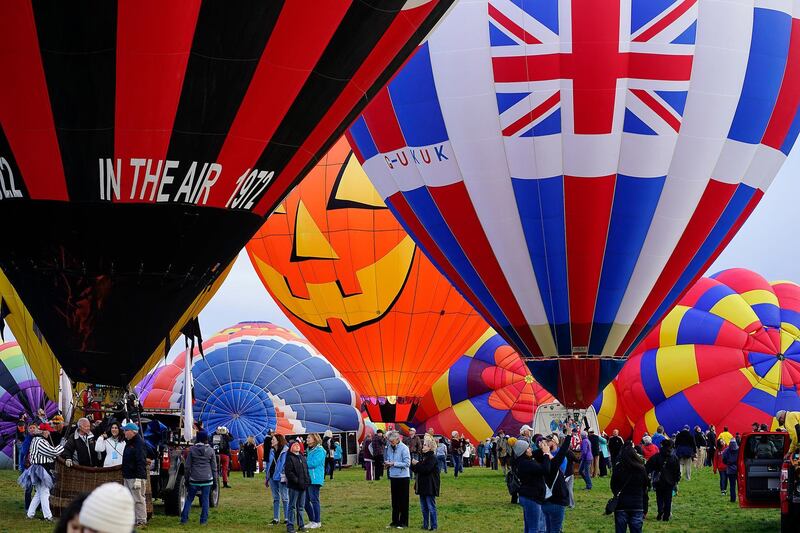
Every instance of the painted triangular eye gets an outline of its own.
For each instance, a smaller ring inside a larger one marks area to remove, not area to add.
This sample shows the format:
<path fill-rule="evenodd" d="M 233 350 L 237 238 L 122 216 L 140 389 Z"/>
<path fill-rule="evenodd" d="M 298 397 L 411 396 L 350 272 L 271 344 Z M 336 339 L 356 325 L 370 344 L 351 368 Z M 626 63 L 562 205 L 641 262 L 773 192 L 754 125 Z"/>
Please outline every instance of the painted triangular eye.
<path fill-rule="evenodd" d="M 275 209 L 272 214 L 287 214 L 287 212 L 285 202 L 281 202 Z"/>
<path fill-rule="evenodd" d="M 333 209 L 357 208 L 368 209 L 385 209 L 386 206 L 381 197 L 369 180 L 362 167 L 351 151 L 337 176 L 326 208 Z"/>
<path fill-rule="evenodd" d="M 298 204 L 295 226 L 293 246 L 291 261 L 294 262 L 312 259 L 339 259 L 332 246 L 315 221 L 302 200 Z"/>

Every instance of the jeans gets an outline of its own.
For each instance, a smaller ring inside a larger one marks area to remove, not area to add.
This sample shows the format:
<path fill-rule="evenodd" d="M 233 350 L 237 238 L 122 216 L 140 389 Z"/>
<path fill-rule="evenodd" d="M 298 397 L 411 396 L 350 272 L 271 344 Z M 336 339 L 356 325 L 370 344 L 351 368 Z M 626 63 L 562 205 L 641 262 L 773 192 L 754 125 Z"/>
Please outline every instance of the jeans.
<path fill-rule="evenodd" d="M 565 478 L 569 497 L 569 508 L 575 508 L 574 491 L 574 482 L 575 478 L 574 475 L 570 475 Z"/>
<path fill-rule="evenodd" d="M 461 471 L 463 474 L 463 456 L 460 454 L 452 454 L 453 468 L 454 472 L 454 476 L 456 479 Z"/>
<path fill-rule="evenodd" d="M 625 533 L 629 529 L 631 533 L 641 533 L 643 528 L 644 518 L 644 511 L 629 511 L 623 510 L 621 511 L 615 511 L 615 533 Z"/>
<path fill-rule="evenodd" d="M 738 474 L 727 474 L 729 487 L 730 499 L 731 502 L 736 502 L 737 475 Z"/>
<path fill-rule="evenodd" d="M 312 484 L 308 486 L 306 493 L 305 509 L 308 515 L 309 521 L 312 522 L 319 523 L 321 520 L 320 491 L 321 486 Z"/>
<path fill-rule="evenodd" d="M 447 473 L 447 463 L 446 456 L 437 455 L 436 457 L 439 468 L 439 471 L 442 472 Z"/>
<path fill-rule="evenodd" d="M 288 488 L 288 498 L 287 532 L 291 532 L 295 531 L 295 524 L 298 530 L 304 529 L 303 510 L 305 506 L 306 494 L 306 490 L 299 490 Z"/>
<path fill-rule="evenodd" d="M 721 471 L 719 472 L 720 478 L 720 490 L 722 491 L 726 491 L 727 487 L 728 477 L 726 472 L 725 471 Z"/>
<path fill-rule="evenodd" d="M 565 514 L 565 506 L 560 505 L 548 502 L 546 502 L 541 505 L 541 511 L 545 519 L 546 529 L 547 533 L 561 533 L 563 522 Z"/>
<path fill-rule="evenodd" d="M 671 517 L 671 511 L 673 492 L 673 487 L 664 488 L 660 487 L 656 488 L 657 508 L 657 515 L 667 519 Z"/>
<path fill-rule="evenodd" d="M 407 476 L 402 478 L 390 478 L 390 483 L 392 510 L 392 519 L 391 524 L 397 526 L 408 527 L 409 505 L 409 494 L 410 480 Z"/>
<path fill-rule="evenodd" d="M 585 482 L 587 490 L 592 488 L 592 480 L 590 475 L 591 461 L 589 460 L 581 460 L 579 467 L 579 472 Z"/>
<path fill-rule="evenodd" d="M 524 528 L 523 533 L 537 533 L 539 521 L 539 516 L 541 512 L 541 506 L 534 500 L 523 496 L 519 496 L 519 502 L 522 507 L 523 511 Z"/>
<path fill-rule="evenodd" d="M 280 520 L 280 508 L 283 507 L 284 520 L 288 520 L 288 489 L 286 484 L 276 480 L 270 479 L 269 484 L 273 500 L 273 520 Z"/>
<path fill-rule="evenodd" d="M 434 529 L 438 529 L 437 512 L 435 496 L 429 495 L 419 495 L 420 502 L 420 506 L 423 519 L 423 529 L 429 528 Z"/>
<path fill-rule="evenodd" d="M 190 510 L 195 497 L 198 492 L 200 493 L 200 500 L 201 508 L 200 523 L 203 524 L 207 523 L 209 512 L 209 496 L 212 487 L 210 485 L 200 486 L 194 485 L 190 483 L 188 487 L 185 503 L 181 515 L 181 523 L 185 523 L 188 522 Z"/>
<path fill-rule="evenodd" d="M 27 517 L 32 518 L 35 516 L 37 508 L 41 503 L 42 512 L 45 519 L 52 519 L 52 514 L 49 503 L 50 489 L 43 485 L 36 485 L 35 488 L 36 489 L 27 511 Z"/>

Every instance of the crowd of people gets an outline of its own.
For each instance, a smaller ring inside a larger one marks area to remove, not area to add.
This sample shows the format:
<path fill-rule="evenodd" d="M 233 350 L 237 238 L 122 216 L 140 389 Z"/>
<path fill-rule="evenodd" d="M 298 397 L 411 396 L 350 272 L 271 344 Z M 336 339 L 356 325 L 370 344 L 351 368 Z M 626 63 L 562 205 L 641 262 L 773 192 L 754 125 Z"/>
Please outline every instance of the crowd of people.
<path fill-rule="evenodd" d="M 660 425 L 652 435 L 645 433 L 638 442 L 626 441 L 616 430 L 610 435 L 592 430 L 587 423 L 567 419 L 553 432 L 541 435 L 525 424 L 514 437 L 502 431 L 476 445 L 455 430 L 449 436 L 437 435 L 432 427 L 420 436 L 413 427 L 405 437 L 394 430 L 366 435 L 358 455 L 367 480 L 376 481 L 388 476 L 392 511 L 389 528 L 408 528 L 411 485 L 419 500 L 423 530 L 438 530 L 437 498 L 440 494 L 441 476 L 451 467 L 456 480 L 467 466 L 501 470 L 512 502 L 521 506 L 524 532 L 561 532 L 566 509 L 575 507 L 575 479 L 583 479 L 583 490 L 592 491 L 594 478 L 610 476 L 611 499 L 605 512 L 614 514 L 616 532 L 642 532 L 652 494 L 656 501 L 656 520 L 667 521 L 673 518 L 672 503 L 681 482 L 689 482 L 697 469 L 711 467 L 720 477 L 720 493 L 735 503 L 737 468 L 741 435 L 723 427 L 719 434 L 713 425 L 705 428 L 686 426 L 669 436 Z M 53 520 L 49 499 L 55 461 L 60 455 L 68 469 L 76 465 L 91 467 L 122 466 L 122 484 L 102 485 L 89 495 L 83 495 L 62 513 L 60 526 L 70 523 L 106 532 L 91 525 L 109 519 L 125 531 L 146 526 L 145 490 L 148 480 L 146 446 L 136 423 L 129 421 L 79 419 L 72 428 L 65 427 L 63 418 L 57 416 L 18 425 L 19 484 L 24 488 L 27 517 L 33 519 L 40 507 L 44 520 Z M 321 488 L 343 462 L 340 439 L 328 431 L 287 439 L 283 434 L 266 435 L 263 462 L 259 465 L 256 441 L 252 435 L 240 443 L 238 456 L 243 476 L 250 479 L 260 467 L 273 502 L 272 525 L 285 524 L 288 533 L 322 526 Z M 208 523 L 210 492 L 216 488 L 216 472 L 220 472 L 224 488 L 229 486 L 232 435 L 222 426 L 210 434 L 199 426 L 185 457 L 186 498 L 179 522 L 186 525 L 195 496 L 200 498 L 200 524 Z M 755 454 L 773 457 L 781 452 L 767 436 L 756 442 Z M 108 517 L 108 502 L 112 502 L 124 512 Z M 753 423 L 752 432 L 767 431 L 766 425 Z M 776 416 L 783 423 L 787 413 L 780 411 Z"/>

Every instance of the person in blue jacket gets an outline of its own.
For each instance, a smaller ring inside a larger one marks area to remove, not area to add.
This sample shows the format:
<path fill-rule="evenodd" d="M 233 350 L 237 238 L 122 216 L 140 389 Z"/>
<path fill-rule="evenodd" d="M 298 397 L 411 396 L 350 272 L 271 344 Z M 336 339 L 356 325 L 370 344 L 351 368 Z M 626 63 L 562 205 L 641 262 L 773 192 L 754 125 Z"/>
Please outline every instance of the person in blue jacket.
<path fill-rule="evenodd" d="M 341 472 L 342 464 L 342 460 L 343 456 L 342 453 L 342 448 L 338 438 L 333 440 L 334 452 L 334 464 L 337 469 Z"/>
<path fill-rule="evenodd" d="M 288 450 L 287 443 L 284 436 L 279 434 L 272 435 L 271 444 L 269 451 L 269 455 L 264 468 L 266 475 L 266 484 L 271 490 L 273 501 L 273 519 L 271 524 L 275 525 L 279 523 L 280 513 L 280 509 L 283 508 L 284 518 L 284 523 L 287 523 L 288 511 L 288 489 L 284 472 L 284 467 Z"/>
<path fill-rule="evenodd" d="M 310 522 L 305 526 L 309 529 L 315 529 L 321 527 L 321 515 L 320 492 L 321 487 L 324 483 L 325 472 L 326 452 L 322 444 L 322 440 L 319 434 L 313 433 L 308 435 L 306 439 L 307 449 L 306 459 L 310 480 L 310 484 L 307 489 L 307 495 L 305 503 L 305 508 Z"/>
<path fill-rule="evenodd" d="M 411 457 L 409 449 L 402 441 L 400 434 L 393 430 L 387 433 L 388 444 L 384 451 L 384 464 L 388 471 L 391 489 L 392 511 L 392 521 L 388 527 L 408 528 L 409 502 L 410 474 Z"/>

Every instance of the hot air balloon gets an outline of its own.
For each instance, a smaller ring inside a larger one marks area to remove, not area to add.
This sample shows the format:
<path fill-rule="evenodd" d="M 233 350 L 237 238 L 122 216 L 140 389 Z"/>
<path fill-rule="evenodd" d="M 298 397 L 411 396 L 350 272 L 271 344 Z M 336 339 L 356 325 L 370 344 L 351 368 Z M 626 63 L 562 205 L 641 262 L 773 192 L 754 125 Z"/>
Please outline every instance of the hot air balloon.
<path fill-rule="evenodd" d="M 14 467 L 14 444 L 17 421 L 25 414 L 30 422 L 35 420 L 39 409 L 44 409 L 45 413 L 49 418 L 57 412 L 57 405 L 48 399 L 27 362 L 19 345 L 15 342 L 8 342 L 0 345 L 0 469 Z"/>
<path fill-rule="evenodd" d="M 800 32 L 795 31 L 800 13 L 789 3 L 641 0 L 557 1 L 478 0 L 460 2 L 348 130 L 351 146 L 382 197 L 430 258 L 489 322 L 528 361 L 534 377 L 566 406 L 587 407 L 611 380 L 636 345 L 718 255 L 758 203 L 794 143 L 800 129 L 797 111 L 800 98 Z"/>
<path fill-rule="evenodd" d="M 254 435 L 258 443 L 262 442 L 268 431 L 290 434 L 331 431 L 359 431 L 361 420 L 355 394 L 336 369 L 306 341 L 289 330 L 267 322 L 243 322 L 221 331 L 204 343 L 205 357 L 195 352 L 192 365 L 192 376 L 194 384 L 194 418 L 201 420 L 205 428 L 227 427 L 236 440 L 231 444 L 235 448 L 250 435 Z M 184 387 L 184 356 L 180 354 L 175 359 L 146 376 L 137 387 L 144 407 L 158 409 L 181 409 Z"/>
<path fill-rule="evenodd" d="M 522 424 L 532 424 L 535 410 L 539 405 L 553 401 L 553 396 L 534 380 L 525 364 L 514 349 L 490 327 L 434 384 L 431 390 L 422 400 L 416 415 L 416 425 L 421 433 L 432 427 L 438 434 L 449 435 L 451 431 L 457 431 L 474 443 L 493 436 L 501 429 L 508 435 L 518 435 Z"/>
<path fill-rule="evenodd" d="M 289 2 L 142 1 L 138 2 L 46 3 L 12 0 L 0 6 L 0 71 L 13 74 L 16 82 L 0 84 L 0 223 L 7 230 L 0 256 L 0 267 L 71 380 L 125 387 L 174 340 L 173 326 L 183 327 L 182 316 L 215 281 L 287 191 L 317 160 L 451 5 L 451 0 L 392 0 L 380 3 L 345 1 L 319 3 Z"/>
<path fill-rule="evenodd" d="M 487 325 L 420 251 L 386 207 L 351 152 L 343 137 L 269 218 L 246 248 L 264 285 L 291 321 L 342 373 L 361 396 L 373 422 L 406 422 L 412 419 L 417 403 L 439 376 L 481 335 Z"/>
<path fill-rule="evenodd" d="M 615 429 L 623 439 L 627 439 L 631 437 L 633 428 L 625 413 L 619 395 L 617 381 L 616 379 L 608 384 L 600 395 L 595 400 L 592 405 L 596 413 L 599 425 L 599 429 L 611 435 Z"/>
<path fill-rule="evenodd" d="M 651 433 L 661 424 L 669 433 L 680 429 L 684 424 L 706 426 L 710 424 L 729 427 L 732 432 L 748 432 L 753 422 L 770 424 L 777 409 L 800 410 L 800 285 L 788 281 L 768 282 L 758 274 L 744 269 L 731 269 L 699 280 L 642 343 L 617 377 L 618 397 L 633 425 L 636 440 L 646 431 Z"/>

